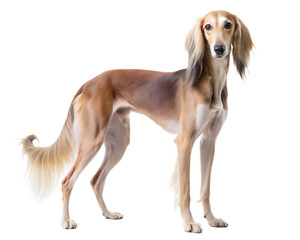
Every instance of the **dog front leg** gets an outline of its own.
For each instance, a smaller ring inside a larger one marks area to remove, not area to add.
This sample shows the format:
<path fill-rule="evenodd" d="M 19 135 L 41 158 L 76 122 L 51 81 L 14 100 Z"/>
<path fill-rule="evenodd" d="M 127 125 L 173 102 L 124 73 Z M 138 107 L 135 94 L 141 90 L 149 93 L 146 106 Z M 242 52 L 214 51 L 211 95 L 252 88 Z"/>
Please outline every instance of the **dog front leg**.
<path fill-rule="evenodd" d="M 212 165 L 214 157 L 215 148 L 215 144 L 216 138 L 219 132 L 226 117 L 226 111 L 220 115 L 220 116 L 208 130 L 204 132 L 201 138 L 200 148 L 201 156 L 201 199 L 203 207 L 204 215 L 208 222 L 210 226 L 215 227 L 227 227 L 228 225 L 224 220 L 216 218 L 213 214 L 211 210 L 210 201 L 210 184 Z"/>
<path fill-rule="evenodd" d="M 190 157 L 193 144 L 193 141 L 184 137 L 179 136 L 176 141 L 177 145 L 178 157 L 177 161 L 178 165 L 179 185 L 179 198 L 180 196 L 179 203 L 180 209 L 183 220 L 184 230 L 188 232 L 201 233 L 202 230 L 199 224 L 195 222 L 192 216 L 190 209 Z"/>

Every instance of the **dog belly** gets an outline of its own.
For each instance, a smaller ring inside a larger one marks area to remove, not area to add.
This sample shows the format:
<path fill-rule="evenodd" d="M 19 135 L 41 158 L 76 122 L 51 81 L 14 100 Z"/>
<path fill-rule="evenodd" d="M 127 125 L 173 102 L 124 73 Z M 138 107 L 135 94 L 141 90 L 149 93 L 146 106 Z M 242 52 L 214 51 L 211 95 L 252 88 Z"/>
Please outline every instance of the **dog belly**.
<path fill-rule="evenodd" d="M 179 122 L 178 122 L 174 120 L 168 120 L 166 121 L 162 124 L 158 124 L 161 125 L 163 129 L 170 133 L 177 134 L 178 134 L 180 129 L 180 125 Z"/>

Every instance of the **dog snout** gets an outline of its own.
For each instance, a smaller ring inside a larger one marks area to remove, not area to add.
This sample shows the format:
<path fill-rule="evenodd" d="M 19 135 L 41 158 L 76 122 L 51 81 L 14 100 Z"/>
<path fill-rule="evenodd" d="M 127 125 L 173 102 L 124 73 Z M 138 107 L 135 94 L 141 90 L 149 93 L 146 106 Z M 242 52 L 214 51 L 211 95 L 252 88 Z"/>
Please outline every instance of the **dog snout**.
<path fill-rule="evenodd" d="M 222 57 L 224 54 L 225 50 L 225 46 L 221 44 L 222 45 L 216 45 L 214 46 L 214 50 L 217 56 L 218 57 Z"/>

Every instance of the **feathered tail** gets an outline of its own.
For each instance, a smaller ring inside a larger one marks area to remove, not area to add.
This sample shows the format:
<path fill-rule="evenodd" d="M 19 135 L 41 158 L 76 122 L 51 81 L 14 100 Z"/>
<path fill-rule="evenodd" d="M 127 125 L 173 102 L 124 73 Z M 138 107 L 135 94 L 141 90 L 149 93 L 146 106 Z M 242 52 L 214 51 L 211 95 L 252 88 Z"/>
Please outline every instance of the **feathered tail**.
<path fill-rule="evenodd" d="M 27 174 L 29 179 L 30 185 L 34 194 L 40 199 L 46 197 L 52 193 L 57 185 L 58 180 L 64 169 L 65 165 L 74 159 L 75 151 L 75 143 L 73 133 L 73 125 L 74 119 L 73 110 L 73 106 L 71 106 L 66 120 L 62 130 L 57 140 L 53 144 L 48 147 L 37 147 L 33 145 L 32 141 L 38 138 L 34 135 L 31 135 L 22 140 L 21 144 L 23 145 L 23 154 L 27 156 L 28 159 L 27 164 Z"/>

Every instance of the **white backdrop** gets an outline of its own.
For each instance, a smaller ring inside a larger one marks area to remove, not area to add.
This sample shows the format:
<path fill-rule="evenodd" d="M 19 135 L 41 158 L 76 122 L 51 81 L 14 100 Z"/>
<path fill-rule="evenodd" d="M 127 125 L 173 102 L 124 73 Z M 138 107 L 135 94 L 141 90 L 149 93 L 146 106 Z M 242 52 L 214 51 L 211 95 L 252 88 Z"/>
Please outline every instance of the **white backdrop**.
<path fill-rule="evenodd" d="M 1 84 L 0 105 L 1 109 L 0 140 L 1 163 L 0 176 L 1 192 L 0 239 L 13 239 L 27 237 L 34 239 L 139 239 L 199 239 L 259 239 L 277 237 L 289 239 L 299 239 L 299 201 L 300 166 L 299 139 L 300 130 L 299 99 L 299 15 L 296 1 L 250 1 L 148 1 L 12 1 L 0 1 L 0 78 Z M 71 217 L 80 224 L 76 230 L 66 231 L 60 228 L 61 208 L 60 185 L 51 197 L 42 202 L 34 200 L 24 180 L 25 159 L 21 158 L 19 139 L 33 133 L 39 137 L 42 147 L 51 144 L 58 136 L 65 119 L 69 105 L 74 94 L 83 83 L 106 70 L 120 68 L 136 68 L 166 71 L 173 71 L 187 67 L 187 57 L 184 44 L 186 35 L 196 19 L 210 11 L 220 9 L 227 10 L 239 16 L 249 28 L 255 45 L 252 57 L 247 80 L 241 81 L 232 64 L 228 75 L 229 101 L 229 115 L 218 139 L 212 175 L 211 201 L 214 214 L 228 222 L 230 227 L 223 229 L 210 228 L 203 217 L 201 203 L 197 203 L 200 193 L 199 141 L 195 144 L 192 156 L 191 177 L 191 206 L 195 219 L 202 224 L 203 232 L 200 236 L 183 232 L 181 217 L 178 210 L 173 210 L 174 203 L 172 193 L 169 188 L 169 182 L 176 158 L 175 136 L 167 133 L 144 116 L 131 113 L 131 143 L 123 159 L 111 173 L 107 179 L 104 197 L 109 209 L 124 214 L 124 220 L 114 221 L 104 219 L 98 206 L 89 182 L 101 163 L 104 150 L 103 148 L 78 179 L 72 194 L 70 209 Z"/>

